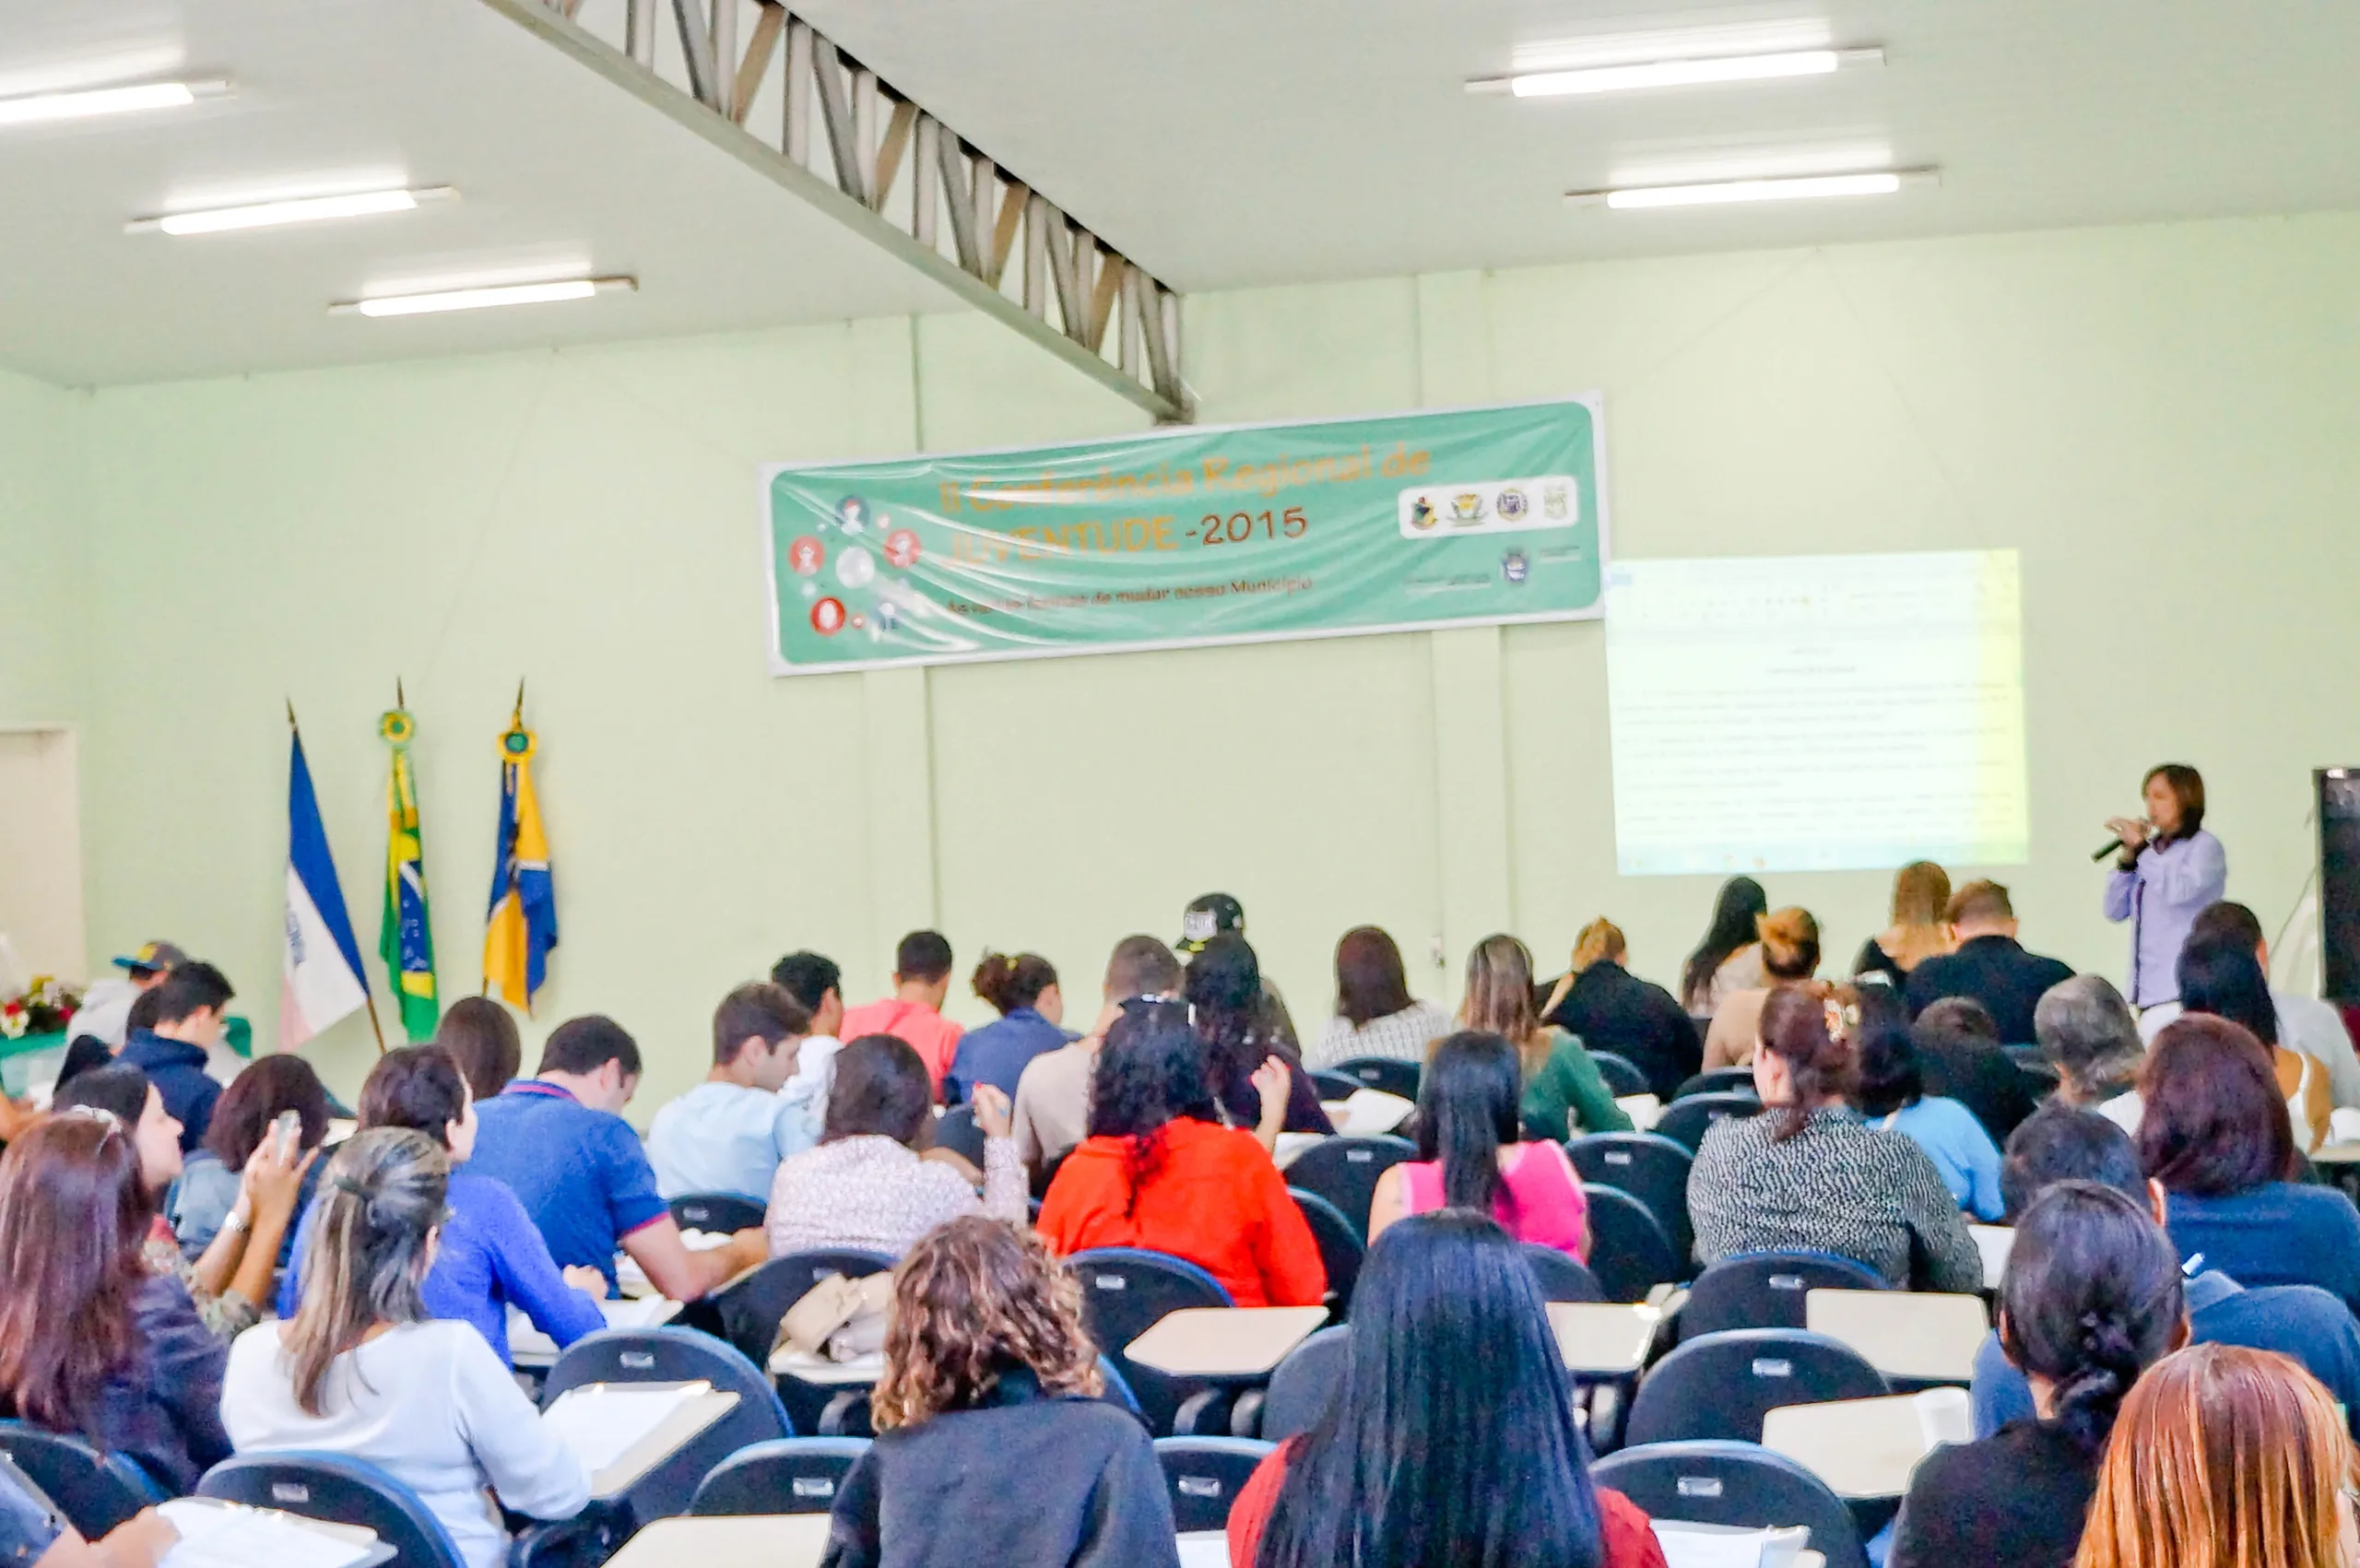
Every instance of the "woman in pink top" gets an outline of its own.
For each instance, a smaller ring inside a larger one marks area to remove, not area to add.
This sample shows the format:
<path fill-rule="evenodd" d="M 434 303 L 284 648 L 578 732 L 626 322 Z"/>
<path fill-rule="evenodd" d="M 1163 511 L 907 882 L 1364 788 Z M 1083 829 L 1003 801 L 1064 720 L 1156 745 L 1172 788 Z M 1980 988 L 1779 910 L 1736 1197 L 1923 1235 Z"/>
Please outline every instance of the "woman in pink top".
<path fill-rule="evenodd" d="M 1488 1213 L 1520 1241 L 1552 1247 L 1586 1261 L 1590 1241 L 1584 1189 L 1563 1148 L 1553 1142 L 1522 1142 L 1519 1114 L 1523 1072 L 1516 1049 L 1501 1034 L 1469 1031 L 1452 1034 L 1439 1043 L 1426 1067 L 1421 1087 L 1418 1138 L 1420 1161 L 1395 1165 L 1381 1175 L 1375 1190 L 1369 1229 L 1370 1242 L 1395 1220 L 1447 1207 Z"/>

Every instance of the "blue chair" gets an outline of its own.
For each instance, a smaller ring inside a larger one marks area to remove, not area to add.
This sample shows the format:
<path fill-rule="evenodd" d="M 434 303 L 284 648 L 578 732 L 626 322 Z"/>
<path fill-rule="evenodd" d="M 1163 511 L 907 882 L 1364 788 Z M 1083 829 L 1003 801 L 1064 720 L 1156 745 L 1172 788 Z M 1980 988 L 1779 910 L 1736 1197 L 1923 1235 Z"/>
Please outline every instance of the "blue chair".
<path fill-rule="evenodd" d="M 976 1120 L 975 1109 L 969 1103 L 950 1108 L 936 1121 L 933 1130 L 933 1145 L 959 1154 L 980 1171 L 985 1162 L 985 1136 Z"/>
<path fill-rule="evenodd" d="M 1678 1142 L 1653 1133 L 1611 1132 L 1581 1135 L 1564 1144 L 1568 1157 L 1583 1182 L 1612 1186 L 1638 1199 L 1658 1220 L 1685 1270 L 1693 1244 L 1686 1197 L 1687 1185 L 1693 1160 L 1693 1151 Z"/>
<path fill-rule="evenodd" d="M 1607 1300 L 1599 1279 L 1580 1260 L 1563 1251 L 1538 1244 L 1523 1243 L 1523 1252 L 1547 1302 L 1598 1303 Z"/>
<path fill-rule="evenodd" d="M 1306 1075 L 1310 1079 L 1318 1099 L 1324 1103 L 1339 1102 L 1346 1100 L 1363 1086 L 1354 1079 L 1334 1071 L 1306 1069 Z"/>
<path fill-rule="evenodd" d="M 237 1456 L 213 1468 L 199 1480 L 196 1495 L 294 1514 L 317 1520 L 364 1527 L 395 1550 L 390 1568 L 467 1568 L 442 1526 L 411 1488 L 378 1467 L 347 1456 L 320 1452 L 289 1451 Z"/>
<path fill-rule="evenodd" d="M 1396 1137 L 1334 1137 L 1307 1147 L 1285 1171 L 1290 1186 L 1313 1193 L 1328 1201 L 1345 1216 L 1358 1236 L 1365 1240 L 1376 1181 L 1390 1167 L 1416 1158 L 1416 1145 Z"/>
<path fill-rule="evenodd" d="M 1413 1101 L 1418 1098 L 1422 1078 L 1422 1066 L 1415 1061 L 1378 1056 L 1354 1057 L 1336 1064 L 1332 1073 L 1355 1080 L 1359 1085 Z"/>
<path fill-rule="evenodd" d="M 832 1511 L 842 1482 L 871 1444 L 865 1438 L 782 1438 L 750 1445 L 724 1459 L 698 1486 L 687 1512 L 693 1516 L 824 1514 Z"/>
<path fill-rule="evenodd" d="M 712 1309 L 714 1330 L 758 1367 L 767 1366 L 785 1315 L 820 1279 L 840 1276 L 856 1279 L 891 1270 L 896 1260 L 881 1253 L 849 1249 L 813 1249 L 777 1256 L 698 1305 Z"/>
<path fill-rule="evenodd" d="M 1260 1407 L 1259 1436 L 1275 1443 L 1313 1428 L 1322 1417 L 1344 1378 L 1350 1351 L 1349 1326 L 1335 1326 L 1317 1331 L 1302 1341 L 1274 1368 Z"/>
<path fill-rule="evenodd" d="M 1778 1407 L 1887 1396 L 1893 1391 L 1885 1377 L 1855 1350 L 1826 1336 L 1791 1329 L 1723 1331 L 1687 1340 L 1646 1373 L 1633 1403 L 1623 1434 L 1629 1446 L 1705 1438 L 1760 1443 L 1765 1412 Z"/>
<path fill-rule="evenodd" d="M 764 1225 L 766 1205 L 738 1195 L 720 1193 L 686 1194 L 669 1200 L 668 1208 L 679 1230 L 718 1233 L 726 1233 Z"/>
<path fill-rule="evenodd" d="M 675 1383 L 702 1380 L 739 1397 L 736 1408 L 632 1485 L 629 1494 L 631 1513 L 639 1524 L 687 1511 L 702 1479 L 726 1456 L 748 1445 L 791 1437 L 796 1430 L 768 1374 L 728 1345 L 694 1330 L 663 1326 L 646 1329 L 613 1329 L 592 1333 L 565 1349 L 550 1370 L 541 1397 L 544 1409 L 571 1389 L 591 1384 Z"/>
<path fill-rule="evenodd" d="M 1617 1098 L 1651 1092 L 1645 1073 L 1627 1058 L 1612 1052 L 1592 1050 L 1587 1053 L 1611 1095 Z"/>
<path fill-rule="evenodd" d="M 0 1454 L 5 1454 L 56 1506 L 86 1539 L 97 1539 L 149 1506 L 167 1499 L 168 1494 L 142 1467 L 125 1455 L 102 1453 L 82 1440 L 11 1420 L 0 1421 Z"/>
<path fill-rule="evenodd" d="M 1360 1232 L 1354 1230 L 1350 1220 L 1331 1203 L 1316 1194 L 1291 1186 L 1290 1193 L 1312 1232 L 1328 1277 L 1328 1295 L 1332 1319 L 1339 1321 L 1348 1315 L 1351 1300 L 1367 1247 Z"/>
<path fill-rule="evenodd" d="M 1763 1108 L 1757 1097 L 1750 1091 L 1700 1093 L 1675 1099 L 1664 1111 L 1653 1131 L 1693 1152 L 1700 1148 L 1705 1133 L 1714 1123 L 1734 1116 L 1741 1119 L 1759 1114 Z"/>
<path fill-rule="evenodd" d="M 1675 1090 L 1672 1097 L 1674 1101 L 1702 1094 L 1732 1092 L 1751 1094 L 1757 1093 L 1751 1067 L 1740 1067 L 1701 1071 L 1682 1081 Z"/>
<path fill-rule="evenodd" d="M 1163 1437 L 1155 1442 L 1156 1454 L 1166 1478 L 1176 1531 L 1184 1533 L 1224 1530 L 1236 1496 L 1274 1444 L 1233 1437 Z"/>
<path fill-rule="evenodd" d="M 1684 1272 L 1682 1261 L 1654 1216 L 1640 1200 L 1617 1187 L 1584 1183 L 1591 1236 L 1588 1266 L 1609 1302 L 1642 1303 L 1656 1285 L 1679 1279 Z"/>
<path fill-rule="evenodd" d="M 1124 1349 L 1171 1312 L 1188 1308 L 1233 1306 L 1227 1291 L 1207 1271 L 1185 1260 L 1144 1249 L 1107 1248 L 1078 1252 L 1066 1265 L 1082 1287 L 1085 1321 L 1096 1344 L 1127 1382 L 1152 1433 L 1169 1434 L 1198 1385 L 1128 1361 Z"/>
<path fill-rule="evenodd" d="M 1868 1560 L 1850 1510 L 1821 1480 L 1795 1461 L 1746 1442 L 1696 1441 L 1629 1447 L 1593 1463 L 1593 1482 L 1622 1493 L 1653 1519 L 1756 1528 L 1803 1526 L 1810 1531 L 1809 1547 L 1823 1555 L 1828 1568 L 1868 1568 Z"/>
<path fill-rule="evenodd" d="M 1675 1322 L 1682 1338 L 1735 1329 L 1775 1328 L 1807 1329 L 1806 1295 L 1811 1289 L 1884 1290 L 1884 1279 L 1858 1260 L 1823 1251 L 1752 1253 L 1727 1257 L 1710 1266 L 1695 1279 Z"/>

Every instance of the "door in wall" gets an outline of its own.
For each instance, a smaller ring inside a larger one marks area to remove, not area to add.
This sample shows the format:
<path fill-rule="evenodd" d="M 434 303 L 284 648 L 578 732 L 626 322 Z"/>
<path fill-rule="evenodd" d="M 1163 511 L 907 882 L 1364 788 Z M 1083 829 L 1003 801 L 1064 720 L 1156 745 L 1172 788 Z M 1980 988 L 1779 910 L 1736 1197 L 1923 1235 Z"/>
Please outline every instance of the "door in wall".
<path fill-rule="evenodd" d="M 88 978 L 79 829 L 76 737 L 69 729 L 0 730 L 0 937 L 6 937 L 22 975 L 0 974 L 0 987 L 36 973 L 55 974 L 77 982 Z"/>

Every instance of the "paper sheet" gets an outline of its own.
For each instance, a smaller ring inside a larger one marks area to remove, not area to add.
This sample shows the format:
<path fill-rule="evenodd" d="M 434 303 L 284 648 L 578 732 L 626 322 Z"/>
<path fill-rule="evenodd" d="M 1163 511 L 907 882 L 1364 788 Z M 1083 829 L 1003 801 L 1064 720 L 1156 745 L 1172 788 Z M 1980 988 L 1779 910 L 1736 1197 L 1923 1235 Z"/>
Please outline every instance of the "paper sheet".
<path fill-rule="evenodd" d="M 274 1568 L 352 1568 L 381 1555 L 372 1536 L 367 1541 L 344 1539 L 327 1530 L 301 1524 L 282 1513 L 193 1499 L 178 1499 L 159 1504 L 159 1510 L 180 1533 L 181 1539 L 161 1560 L 160 1568 L 249 1568 L 266 1562 Z"/>
<path fill-rule="evenodd" d="M 600 1384 L 570 1391 L 543 1414 L 543 1422 L 576 1455 L 585 1471 L 595 1477 L 622 1458 L 687 1403 L 711 1391 L 708 1385 L 698 1383 L 654 1389 Z"/>
<path fill-rule="evenodd" d="M 1809 1538 L 1804 1527 L 1752 1528 L 1658 1520 L 1652 1524 L 1669 1568 L 1790 1568 Z"/>
<path fill-rule="evenodd" d="M 1227 1568 L 1230 1561 L 1226 1533 L 1207 1531 L 1185 1533 L 1176 1536 L 1181 1568 Z"/>

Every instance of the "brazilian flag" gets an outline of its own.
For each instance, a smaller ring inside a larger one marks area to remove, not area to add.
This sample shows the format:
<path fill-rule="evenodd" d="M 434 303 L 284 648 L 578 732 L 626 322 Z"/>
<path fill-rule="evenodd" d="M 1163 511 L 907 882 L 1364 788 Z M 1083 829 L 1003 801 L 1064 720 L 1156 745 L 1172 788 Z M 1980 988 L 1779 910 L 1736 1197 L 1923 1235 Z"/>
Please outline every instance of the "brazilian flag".
<path fill-rule="evenodd" d="M 392 751 L 388 787 L 388 844 L 384 902 L 379 951 L 387 967 L 407 1038 L 415 1044 L 433 1038 L 439 1013 L 417 791 L 408 752 L 415 735 L 415 720 L 406 708 L 397 708 L 381 716 L 380 734 Z"/>

